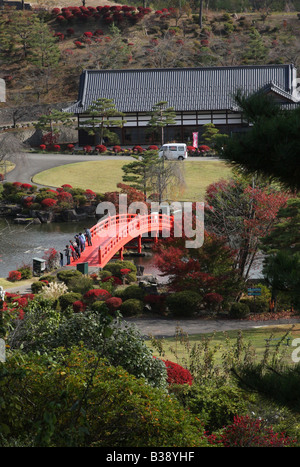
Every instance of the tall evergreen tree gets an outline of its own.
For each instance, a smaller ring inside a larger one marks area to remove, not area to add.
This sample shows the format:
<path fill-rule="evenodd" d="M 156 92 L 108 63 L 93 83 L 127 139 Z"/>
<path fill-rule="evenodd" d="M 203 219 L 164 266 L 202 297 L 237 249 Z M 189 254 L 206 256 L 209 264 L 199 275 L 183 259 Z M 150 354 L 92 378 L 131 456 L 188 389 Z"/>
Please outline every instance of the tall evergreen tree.
<path fill-rule="evenodd" d="M 142 191 L 146 198 L 148 191 L 152 189 L 151 182 L 151 177 L 153 166 L 158 164 L 159 160 L 156 151 L 146 151 L 139 155 L 132 155 L 136 159 L 135 161 L 125 165 L 122 168 L 124 174 L 122 178 L 124 182 L 129 183 L 129 185 L 138 190 Z"/>
<path fill-rule="evenodd" d="M 86 130 L 88 134 L 93 136 L 98 135 L 100 145 L 104 143 L 104 137 L 110 138 L 115 134 L 108 129 L 111 127 L 122 127 L 126 121 L 121 118 L 125 115 L 116 109 L 115 105 L 112 99 L 103 98 L 99 98 L 91 104 L 88 108 L 85 113 L 89 117 L 85 121 L 85 125 L 79 128 Z"/>
<path fill-rule="evenodd" d="M 176 124 L 175 120 L 176 114 L 173 107 L 167 107 L 167 101 L 161 101 L 157 103 L 152 107 L 152 112 L 150 113 L 151 117 L 148 123 L 148 126 L 152 132 L 157 131 L 155 130 L 160 130 L 160 139 L 162 146 L 164 143 L 164 129 L 167 125 Z"/>

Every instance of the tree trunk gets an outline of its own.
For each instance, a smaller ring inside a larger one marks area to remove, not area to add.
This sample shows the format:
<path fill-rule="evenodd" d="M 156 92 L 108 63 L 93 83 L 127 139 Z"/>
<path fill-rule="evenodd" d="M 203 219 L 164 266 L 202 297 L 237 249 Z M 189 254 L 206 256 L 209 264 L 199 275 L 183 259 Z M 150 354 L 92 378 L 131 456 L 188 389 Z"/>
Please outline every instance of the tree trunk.
<path fill-rule="evenodd" d="M 199 16 L 199 25 L 202 29 L 203 17 L 203 0 L 200 0 Z"/>

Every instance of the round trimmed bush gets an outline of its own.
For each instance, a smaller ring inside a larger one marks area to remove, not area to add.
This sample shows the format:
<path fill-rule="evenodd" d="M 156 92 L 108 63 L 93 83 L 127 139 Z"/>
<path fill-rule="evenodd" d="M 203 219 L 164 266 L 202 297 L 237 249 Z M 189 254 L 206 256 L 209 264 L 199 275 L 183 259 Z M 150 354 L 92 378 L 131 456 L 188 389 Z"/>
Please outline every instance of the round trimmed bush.
<path fill-rule="evenodd" d="M 115 295 L 120 298 L 124 301 L 130 299 L 134 299 L 143 300 L 144 298 L 145 293 L 143 289 L 137 285 L 130 285 L 125 288 L 117 291 L 116 291 Z"/>
<path fill-rule="evenodd" d="M 249 307 L 247 304 L 239 302 L 235 303 L 234 302 L 231 306 L 229 314 L 230 318 L 235 319 L 243 319 L 250 315 L 250 311 Z"/>
<path fill-rule="evenodd" d="M 93 312 L 98 313 L 107 313 L 109 310 L 108 306 L 107 306 L 105 301 L 101 300 L 98 300 L 93 303 L 92 303 L 90 307 Z"/>
<path fill-rule="evenodd" d="M 135 316 L 141 314 L 143 311 L 144 306 L 142 301 L 137 299 L 128 299 L 124 301 L 123 302 L 120 307 L 120 312 L 121 312 L 123 316 Z"/>
<path fill-rule="evenodd" d="M 40 293 L 45 286 L 45 284 L 43 282 L 39 281 L 35 282 L 34 281 L 31 285 L 31 290 L 33 294 L 37 294 Z"/>
<path fill-rule="evenodd" d="M 58 300 L 60 307 L 61 311 L 65 311 L 68 307 L 73 306 L 73 303 L 82 299 L 82 295 L 78 293 L 76 293 L 70 292 L 59 297 Z"/>
<path fill-rule="evenodd" d="M 77 277 L 78 278 L 82 278 L 83 276 L 81 272 L 77 270 L 64 270 L 66 271 L 61 271 L 57 273 L 57 278 L 68 286 L 69 282 L 73 279 Z"/>
<path fill-rule="evenodd" d="M 193 291 L 182 291 L 180 292 L 176 292 L 169 295 L 166 300 L 166 303 L 170 312 L 176 315 L 192 316 L 196 311 L 197 313 L 199 305 L 201 302 L 201 296 L 197 293 Z"/>

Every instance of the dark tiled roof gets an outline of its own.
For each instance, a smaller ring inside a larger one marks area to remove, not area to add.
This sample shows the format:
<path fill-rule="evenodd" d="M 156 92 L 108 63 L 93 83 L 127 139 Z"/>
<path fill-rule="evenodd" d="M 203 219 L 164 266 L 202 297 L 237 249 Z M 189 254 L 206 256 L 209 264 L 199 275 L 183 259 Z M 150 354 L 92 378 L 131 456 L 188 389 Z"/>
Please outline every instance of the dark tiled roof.
<path fill-rule="evenodd" d="M 269 65 L 265 66 L 249 66 L 197 68 L 155 69 L 114 70 L 87 70 L 83 72 L 80 78 L 78 101 L 64 110 L 68 112 L 80 113 L 84 111 L 98 98 L 104 98 L 113 99 L 117 109 L 125 113 L 136 112 L 149 112 L 154 104 L 160 101 L 167 101 L 169 106 L 174 107 L 175 111 L 216 110 L 230 109 L 235 107 L 234 96 L 240 88 L 247 96 L 265 87 L 271 86 L 286 97 L 290 96 L 292 103 L 292 82 L 296 75 L 294 65 Z"/>

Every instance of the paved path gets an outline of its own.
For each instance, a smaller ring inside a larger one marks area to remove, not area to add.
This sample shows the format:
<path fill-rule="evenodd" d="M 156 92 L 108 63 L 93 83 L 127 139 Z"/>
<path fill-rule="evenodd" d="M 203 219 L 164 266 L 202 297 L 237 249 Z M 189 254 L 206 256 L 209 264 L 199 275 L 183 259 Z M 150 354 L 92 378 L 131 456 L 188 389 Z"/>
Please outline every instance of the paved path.
<path fill-rule="evenodd" d="M 221 319 L 189 319 L 185 320 L 161 319 L 163 318 L 154 319 L 140 318 L 142 319 L 132 318 L 125 318 L 124 320 L 129 324 L 134 324 L 144 336 L 165 337 L 170 337 L 175 336 L 177 332 L 182 332 L 189 335 L 210 333 L 217 332 L 223 332 L 231 330 L 244 330 L 254 328 L 274 326 L 290 324 L 291 325 L 300 323 L 300 319 L 294 319 L 266 321 L 231 320 Z"/>

